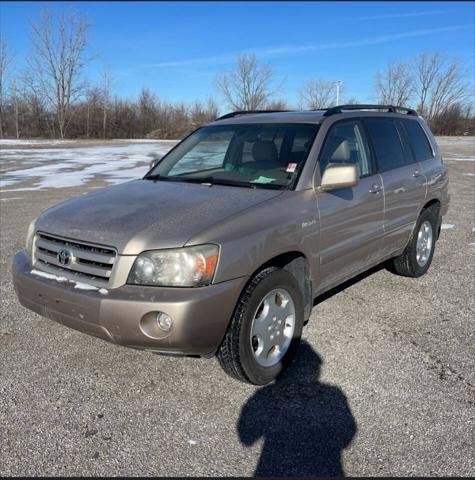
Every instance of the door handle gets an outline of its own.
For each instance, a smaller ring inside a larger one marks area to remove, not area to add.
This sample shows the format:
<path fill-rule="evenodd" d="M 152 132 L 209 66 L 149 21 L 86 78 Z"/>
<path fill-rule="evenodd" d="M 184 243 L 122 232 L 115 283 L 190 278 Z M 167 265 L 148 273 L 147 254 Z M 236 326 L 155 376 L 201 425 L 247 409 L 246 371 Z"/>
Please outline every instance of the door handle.
<path fill-rule="evenodd" d="M 382 186 L 377 184 L 373 184 L 371 188 L 369 190 L 370 193 L 377 194 L 381 191 L 382 191 Z"/>
<path fill-rule="evenodd" d="M 415 178 L 422 176 L 421 175 L 420 171 L 416 169 L 413 173 L 412 176 Z"/>

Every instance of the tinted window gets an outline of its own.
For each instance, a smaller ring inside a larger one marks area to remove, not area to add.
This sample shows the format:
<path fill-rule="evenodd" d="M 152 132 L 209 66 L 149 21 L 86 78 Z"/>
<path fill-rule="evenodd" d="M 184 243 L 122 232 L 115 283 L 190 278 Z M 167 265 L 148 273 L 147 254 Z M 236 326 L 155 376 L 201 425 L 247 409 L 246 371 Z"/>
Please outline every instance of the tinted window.
<path fill-rule="evenodd" d="M 384 171 L 397 168 L 405 165 L 405 161 L 404 154 L 398 132 L 393 121 L 389 119 L 365 119 L 364 121 L 375 152 L 379 171 Z"/>
<path fill-rule="evenodd" d="M 417 121 L 403 120 L 402 122 L 408 135 L 410 141 L 417 161 L 423 161 L 434 157 L 428 140 L 422 128 Z"/>
<path fill-rule="evenodd" d="M 346 121 L 344 122 L 339 122 L 332 126 L 327 135 L 319 160 L 322 175 L 328 164 L 343 163 L 352 163 L 357 165 L 358 171 L 360 177 L 370 174 L 370 168 L 368 151 L 357 121 Z"/>
<path fill-rule="evenodd" d="M 396 124 L 402 145 L 406 161 L 406 163 L 410 164 L 415 162 L 416 161 L 414 155 L 408 136 L 400 121 L 396 121 Z"/>

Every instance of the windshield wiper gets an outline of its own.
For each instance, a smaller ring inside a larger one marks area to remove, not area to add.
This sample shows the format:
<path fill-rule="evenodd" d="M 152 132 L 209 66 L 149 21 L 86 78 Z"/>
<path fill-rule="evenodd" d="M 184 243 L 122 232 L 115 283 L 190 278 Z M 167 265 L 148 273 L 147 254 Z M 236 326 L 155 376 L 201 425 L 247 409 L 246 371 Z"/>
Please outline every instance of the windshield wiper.
<path fill-rule="evenodd" d="M 177 176 L 177 181 L 181 181 L 189 183 L 193 183 L 208 184 L 213 185 L 215 181 L 215 180 L 212 176 L 202 177 L 195 177 Z"/>
<path fill-rule="evenodd" d="M 256 186 L 247 182 L 242 182 L 234 180 L 218 178 L 211 176 L 205 177 L 180 177 L 182 181 L 193 183 L 197 183 L 211 186 L 215 185 L 234 186 L 249 188 L 256 188 Z"/>
<path fill-rule="evenodd" d="M 163 181 L 177 181 L 175 182 L 188 181 L 185 179 L 180 178 L 182 177 L 176 176 L 166 176 L 159 174 L 156 174 L 152 175 L 148 175 L 142 178 L 146 180 L 158 181 L 156 180 Z"/>
<path fill-rule="evenodd" d="M 163 176 L 159 174 L 146 176 L 143 178 L 146 180 L 152 180 L 192 183 L 212 186 L 215 185 L 219 185 L 241 187 L 253 189 L 259 188 L 276 189 L 282 189 L 286 188 L 285 186 L 276 184 L 264 184 L 245 182 L 234 180 L 218 178 L 212 176 L 202 177 L 188 177 L 180 175 L 170 176 Z"/>

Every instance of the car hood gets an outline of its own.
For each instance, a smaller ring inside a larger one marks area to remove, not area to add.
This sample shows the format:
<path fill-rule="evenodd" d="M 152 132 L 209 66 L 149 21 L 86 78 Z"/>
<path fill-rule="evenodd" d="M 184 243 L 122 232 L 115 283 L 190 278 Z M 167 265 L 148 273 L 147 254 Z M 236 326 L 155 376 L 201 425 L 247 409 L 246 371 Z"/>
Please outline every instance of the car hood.
<path fill-rule="evenodd" d="M 184 245 L 192 237 L 215 224 L 243 210 L 280 195 L 280 190 L 253 189 L 215 185 L 211 186 L 189 183 L 142 180 L 137 180 L 84 195 L 64 202 L 45 211 L 38 219 L 36 226 L 37 231 L 117 248 L 119 254 L 134 255 L 146 250 L 179 247 Z"/>

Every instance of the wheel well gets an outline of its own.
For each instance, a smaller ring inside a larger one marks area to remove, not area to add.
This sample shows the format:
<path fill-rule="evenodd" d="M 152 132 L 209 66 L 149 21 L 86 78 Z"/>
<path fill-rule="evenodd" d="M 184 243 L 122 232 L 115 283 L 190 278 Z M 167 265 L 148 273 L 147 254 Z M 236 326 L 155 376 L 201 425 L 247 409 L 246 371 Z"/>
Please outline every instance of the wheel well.
<path fill-rule="evenodd" d="M 258 272 L 265 268 L 272 266 L 284 269 L 293 275 L 296 279 L 301 289 L 304 301 L 304 318 L 306 322 L 309 319 L 313 305 L 312 290 L 312 284 L 310 274 L 309 262 L 303 253 L 296 251 L 292 251 L 274 257 L 263 264 L 254 272 L 253 276 Z"/>
<path fill-rule="evenodd" d="M 435 206 L 439 211 L 441 205 L 440 201 L 436 199 L 432 199 L 423 206 L 422 211 L 432 207 Z"/>
<path fill-rule="evenodd" d="M 441 205 L 440 201 L 436 199 L 432 199 L 424 205 L 421 211 L 421 213 L 425 210 L 429 209 L 430 208 L 434 208 L 436 211 L 437 220 L 438 224 L 437 229 L 437 239 L 439 238 L 441 230 L 441 223 L 439 214 Z"/>

